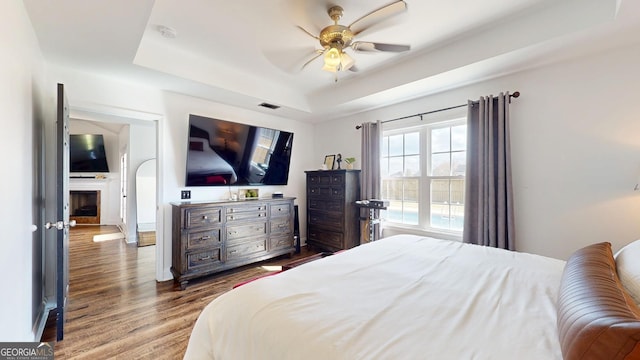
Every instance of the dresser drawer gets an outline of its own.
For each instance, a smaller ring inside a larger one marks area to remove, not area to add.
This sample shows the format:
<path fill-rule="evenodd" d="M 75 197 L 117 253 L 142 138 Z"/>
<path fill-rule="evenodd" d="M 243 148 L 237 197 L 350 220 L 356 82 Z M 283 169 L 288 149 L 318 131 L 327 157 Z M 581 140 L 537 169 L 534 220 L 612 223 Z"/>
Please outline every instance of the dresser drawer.
<path fill-rule="evenodd" d="M 204 231 L 191 232 L 187 232 L 186 237 L 186 249 L 189 250 L 206 247 L 220 247 L 222 231 L 221 227 L 208 230 Z"/>
<path fill-rule="evenodd" d="M 262 220 L 266 219 L 267 215 L 266 209 L 258 211 L 250 212 L 241 212 L 229 213 L 229 209 L 227 209 L 226 220 L 228 222 L 247 220 Z"/>
<path fill-rule="evenodd" d="M 263 212 L 267 210 L 267 204 L 259 202 L 255 202 L 250 205 L 243 204 L 243 205 L 226 206 L 226 215 L 233 214 L 251 212 Z M 255 200 L 251 200 L 251 202 Z"/>
<path fill-rule="evenodd" d="M 226 232 L 226 238 L 227 242 L 247 237 L 254 236 L 262 236 L 267 234 L 267 224 L 265 220 L 260 222 L 254 222 L 246 224 L 236 225 L 227 225 Z"/>
<path fill-rule="evenodd" d="M 221 254 L 221 248 L 216 248 L 203 251 L 192 252 L 186 254 L 187 262 L 187 271 L 203 270 L 206 268 L 214 268 L 222 265 Z"/>
<path fill-rule="evenodd" d="M 310 225 L 308 232 L 308 240 L 312 242 L 327 246 L 333 248 L 338 248 L 342 249 L 344 245 L 343 242 L 343 233 L 339 232 L 327 231 L 323 229 L 320 229 L 314 226 Z"/>
<path fill-rule="evenodd" d="M 344 173 L 339 173 L 341 174 L 334 174 L 330 176 L 330 181 L 331 185 L 337 185 L 342 186 L 345 182 L 345 177 Z"/>
<path fill-rule="evenodd" d="M 291 202 L 285 202 L 283 203 L 278 203 L 270 205 L 270 216 L 273 217 L 287 216 L 288 218 L 291 214 L 292 212 L 292 206 Z"/>
<path fill-rule="evenodd" d="M 343 213 L 344 209 L 344 202 L 340 201 L 333 201 L 321 199 L 308 199 L 308 205 L 309 209 L 313 210 L 330 211 L 338 213 Z"/>
<path fill-rule="evenodd" d="M 269 251 L 292 248 L 294 245 L 294 240 L 292 236 L 280 236 L 276 237 L 271 237 L 269 241 Z"/>
<path fill-rule="evenodd" d="M 279 219 L 272 219 L 270 223 L 270 234 L 274 235 L 291 234 L 293 233 L 293 229 L 292 224 L 289 218 L 283 218 Z"/>
<path fill-rule="evenodd" d="M 261 239 L 248 242 L 244 242 L 236 245 L 231 246 L 227 246 L 226 253 L 226 261 L 232 261 L 238 259 L 254 256 L 267 251 L 267 238 L 261 238 Z"/>
<path fill-rule="evenodd" d="M 185 219 L 184 228 L 190 228 L 208 226 L 218 224 L 221 222 L 222 207 L 205 207 L 203 208 L 197 208 L 189 209 L 185 210 Z"/>
<path fill-rule="evenodd" d="M 344 216 L 340 213 L 324 212 L 314 210 L 310 210 L 308 216 L 308 224 L 313 225 L 324 226 L 322 227 L 332 228 L 336 230 L 342 230 Z"/>

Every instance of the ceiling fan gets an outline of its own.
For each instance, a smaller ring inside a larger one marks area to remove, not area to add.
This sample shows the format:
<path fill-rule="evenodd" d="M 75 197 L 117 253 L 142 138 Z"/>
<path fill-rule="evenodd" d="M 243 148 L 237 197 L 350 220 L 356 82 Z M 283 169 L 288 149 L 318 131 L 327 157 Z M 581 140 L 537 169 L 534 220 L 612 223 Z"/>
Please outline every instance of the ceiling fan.
<path fill-rule="evenodd" d="M 333 6 L 328 9 L 328 14 L 335 24 L 324 27 L 320 32 L 319 35 L 315 35 L 300 26 L 297 27 L 310 36 L 318 40 L 322 48 L 315 50 L 314 56 L 301 67 L 304 68 L 319 57 L 323 55 L 324 59 L 323 70 L 334 73 L 348 70 L 353 71 L 357 71 L 354 59 L 344 51 L 350 49 L 356 52 L 402 52 L 410 50 L 410 45 L 391 44 L 363 41 L 353 41 L 356 36 L 377 23 L 401 12 L 405 11 L 407 6 L 404 1 L 397 1 L 372 11 L 356 20 L 347 26 L 342 25 L 338 23 L 343 15 L 343 8 L 339 6 Z"/>

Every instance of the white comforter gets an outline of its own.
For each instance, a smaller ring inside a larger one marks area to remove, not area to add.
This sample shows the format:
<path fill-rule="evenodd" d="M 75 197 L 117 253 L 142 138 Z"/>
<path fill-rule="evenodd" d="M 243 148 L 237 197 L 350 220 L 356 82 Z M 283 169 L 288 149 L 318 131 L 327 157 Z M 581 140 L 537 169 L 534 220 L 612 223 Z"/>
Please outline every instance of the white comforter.
<path fill-rule="evenodd" d="M 193 328 L 185 359 L 323 359 L 436 359 L 547 360 L 562 359 L 556 328 L 556 299 L 564 261 L 528 254 L 403 234 L 371 243 L 246 284 L 217 298 L 204 309 Z"/>

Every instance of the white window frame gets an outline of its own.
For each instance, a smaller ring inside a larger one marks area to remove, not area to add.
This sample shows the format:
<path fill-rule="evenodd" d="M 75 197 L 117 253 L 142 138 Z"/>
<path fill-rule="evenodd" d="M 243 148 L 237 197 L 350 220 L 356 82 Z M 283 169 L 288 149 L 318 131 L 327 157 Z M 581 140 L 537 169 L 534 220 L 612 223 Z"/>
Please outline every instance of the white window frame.
<path fill-rule="evenodd" d="M 431 153 L 432 149 L 431 138 L 431 130 L 436 129 L 450 127 L 461 125 L 466 125 L 466 118 L 457 117 L 453 119 L 435 122 L 422 125 L 383 130 L 383 138 L 389 136 L 414 132 L 419 132 L 420 150 L 420 172 L 418 192 L 418 209 L 419 213 L 417 225 L 406 224 L 397 222 L 387 219 L 383 224 L 384 230 L 390 229 L 392 233 L 399 231 L 430 236 L 437 236 L 457 240 L 461 240 L 462 236 L 462 230 L 457 230 L 437 228 L 431 226 L 431 180 L 438 179 L 464 179 L 466 176 L 433 176 L 430 174 L 431 164 Z M 407 175 L 406 179 L 415 178 Z"/>

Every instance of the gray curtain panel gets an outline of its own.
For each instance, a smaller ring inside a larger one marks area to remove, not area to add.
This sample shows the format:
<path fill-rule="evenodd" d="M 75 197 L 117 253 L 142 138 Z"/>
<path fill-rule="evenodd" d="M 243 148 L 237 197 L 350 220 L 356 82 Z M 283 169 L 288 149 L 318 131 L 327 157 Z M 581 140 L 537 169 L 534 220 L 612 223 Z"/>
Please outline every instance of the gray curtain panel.
<path fill-rule="evenodd" d="M 493 96 L 483 97 L 476 103 L 469 101 L 468 106 L 466 183 L 465 188 L 465 209 L 463 235 L 463 242 L 506 249 L 515 250 L 515 239 L 509 129 L 509 92 L 505 94 L 501 93 L 495 99 Z"/>
<path fill-rule="evenodd" d="M 361 173 L 361 199 L 380 199 L 381 192 L 380 191 L 381 184 L 380 165 L 382 124 L 380 120 L 374 123 L 370 122 L 362 124 L 361 135 L 361 154 L 362 158 Z M 370 239 L 370 241 L 377 240 L 380 236 L 380 226 L 378 226 L 374 235 L 374 239 Z M 361 217 L 368 217 L 368 209 L 361 209 Z M 376 209 L 376 217 L 378 217 L 377 211 Z"/>

